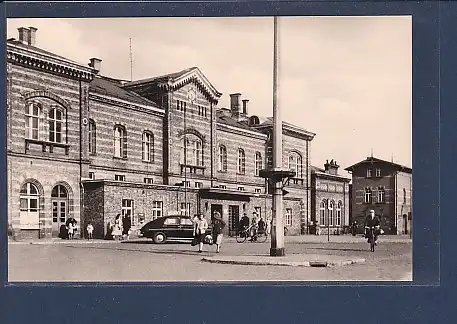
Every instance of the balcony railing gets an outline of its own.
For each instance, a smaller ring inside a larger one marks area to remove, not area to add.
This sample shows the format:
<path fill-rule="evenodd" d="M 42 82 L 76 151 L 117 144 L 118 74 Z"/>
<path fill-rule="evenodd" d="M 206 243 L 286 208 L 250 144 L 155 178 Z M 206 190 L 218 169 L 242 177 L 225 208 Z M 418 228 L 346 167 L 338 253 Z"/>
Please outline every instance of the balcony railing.
<path fill-rule="evenodd" d="M 180 167 L 181 175 L 187 172 L 187 174 L 193 174 L 200 175 L 204 175 L 206 167 L 204 166 L 192 165 L 186 164 L 182 164 L 181 162 Z"/>

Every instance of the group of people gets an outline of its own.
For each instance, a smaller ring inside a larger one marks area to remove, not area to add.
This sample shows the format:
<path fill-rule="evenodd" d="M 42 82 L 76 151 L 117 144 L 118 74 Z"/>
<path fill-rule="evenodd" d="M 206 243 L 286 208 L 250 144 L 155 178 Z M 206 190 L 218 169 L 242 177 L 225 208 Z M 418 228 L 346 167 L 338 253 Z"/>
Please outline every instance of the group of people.
<path fill-rule="evenodd" d="M 115 216 L 114 224 L 110 224 L 111 228 L 111 232 L 110 235 L 115 241 L 120 240 L 127 239 L 127 241 L 130 237 L 131 223 L 131 217 L 128 215 L 124 215 L 121 219 L 121 214 L 117 214 L 116 218 Z"/>
<path fill-rule="evenodd" d="M 205 242 L 206 234 L 209 225 L 203 214 L 200 213 L 195 216 L 193 220 L 194 224 L 193 236 L 194 236 L 193 244 L 197 245 L 198 243 L 199 249 L 199 253 L 203 253 L 203 246 Z M 212 219 L 212 240 L 216 247 L 216 252 L 219 253 L 221 247 L 223 235 L 223 230 L 226 225 L 218 211 L 214 211 Z"/>
<path fill-rule="evenodd" d="M 267 224 L 263 219 L 261 216 L 259 220 L 257 220 L 258 215 L 257 212 L 253 212 L 253 216 L 250 221 L 246 213 L 244 213 L 242 218 L 240 219 L 239 226 L 239 231 L 245 231 L 250 228 L 250 241 L 256 241 L 257 239 L 257 235 L 267 233 Z"/>
<path fill-rule="evenodd" d="M 77 230 L 77 221 L 71 216 L 66 220 L 65 224 L 60 225 L 59 233 L 59 237 L 63 239 L 73 240 L 74 236 L 74 235 Z"/>

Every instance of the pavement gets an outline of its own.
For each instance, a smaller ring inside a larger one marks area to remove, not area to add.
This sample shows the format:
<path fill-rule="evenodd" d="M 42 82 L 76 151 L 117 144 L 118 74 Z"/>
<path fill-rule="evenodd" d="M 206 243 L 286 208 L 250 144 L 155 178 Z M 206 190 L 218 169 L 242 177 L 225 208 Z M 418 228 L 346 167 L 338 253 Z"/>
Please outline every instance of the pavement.
<path fill-rule="evenodd" d="M 283 257 L 272 257 L 268 255 L 262 254 L 228 255 L 221 255 L 217 254 L 209 256 L 204 256 L 201 261 L 209 263 L 244 265 L 269 266 L 316 267 L 333 267 L 364 263 L 367 259 L 358 257 L 332 255 L 330 254 L 306 254 L 287 254 Z M 285 237 L 285 244 L 316 243 L 328 244 L 331 243 L 358 243 L 365 242 L 363 236 L 342 235 L 338 236 L 336 235 L 328 237 L 323 235 L 322 236 L 310 235 L 301 235 L 299 236 L 289 236 Z M 72 245 L 91 244 L 112 244 L 117 242 L 110 240 L 88 240 L 84 239 L 64 240 L 57 238 L 23 241 L 15 241 L 9 240 L 9 244 L 55 245 L 56 244 Z M 391 236 L 386 235 L 380 237 L 380 242 L 399 243 L 407 243 L 412 241 L 409 237 L 405 235 Z M 138 239 L 131 239 L 129 243 L 138 243 L 151 241 L 144 238 Z M 236 238 L 228 237 L 223 241 L 232 243 L 236 242 Z M 122 244 L 122 240 L 116 244 Z"/>
<path fill-rule="evenodd" d="M 281 257 L 274 257 L 267 255 L 255 255 L 233 256 L 214 256 L 202 258 L 202 261 L 213 263 L 228 264 L 251 265 L 260 265 L 258 266 L 267 265 L 281 266 L 310 267 L 332 267 L 363 263 L 367 260 L 363 258 L 352 258 L 343 256 L 315 254 L 292 254 Z"/>

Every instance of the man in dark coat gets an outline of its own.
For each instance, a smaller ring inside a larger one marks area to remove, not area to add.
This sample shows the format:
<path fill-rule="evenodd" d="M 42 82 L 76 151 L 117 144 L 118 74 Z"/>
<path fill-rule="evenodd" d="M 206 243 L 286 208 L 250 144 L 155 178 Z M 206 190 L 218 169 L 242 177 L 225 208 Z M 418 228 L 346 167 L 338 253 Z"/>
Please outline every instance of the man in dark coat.
<path fill-rule="evenodd" d="M 248 228 L 250 224 L 250 221 L 246 213 L 244 213 L 243 216 L 240 221 L 240 230 L 242 230 Z"/>
<path fill-rule="evenodd" d="M 216 252 L 219 253 L 222 242 L 223 233 L 222 233 L 224 228 L 226 225 L 218 211 L 214 211 L 213 216 L 212 222 L 212 226 L 213 242 L 215 242 L 216 246 Z"/>
<path fill-rule="evenodd" d="M 123 219 L 122 220 L 123 232 L 122 234 L 124 238 L 129 239 L 129 233 L 131 226 L 131 219 L 129 215 L 124 215 Z"/>
<path fill-rule="evenodd" d="M 368 232 L 371 227 L 374 227 L 374 234 L 375 244 L 380 233 L 380 221 L 379 217 L 375 215 L 375 211 L 373 209 L 369 211 L 371 212 L 370 213 L 365 219 L 364 228 L 365 226 L 365 237 L 368 238 L 368 243 L 370 243 L 370 237 L 369 232 Z"/>

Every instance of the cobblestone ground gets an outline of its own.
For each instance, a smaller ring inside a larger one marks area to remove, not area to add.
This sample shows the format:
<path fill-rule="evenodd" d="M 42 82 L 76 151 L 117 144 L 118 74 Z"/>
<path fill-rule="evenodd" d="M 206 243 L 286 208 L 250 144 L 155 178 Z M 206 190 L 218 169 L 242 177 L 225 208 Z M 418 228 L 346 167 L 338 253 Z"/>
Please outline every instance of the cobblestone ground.
<path fill-rule="evenodd" d="M 9 281 L 91 282 L 186 281 L 264 281 L 268 280 L 279 281 L 297 280 L 302 281 L 334 281 L 411 280 L 412 266 L 412 246 L 411 242 L 399 243 L 381 242 L 374 253 L 370 252 L 368 243 L 288 243 L 285 248 L 287 254 L 303 253 L 360 257 L 367 259 L 366 263 L 330 268 L 314 268 L 279 266 L 252 266 L 205 263 L 201 261 L 202 256 L 214 255 L 215 246 L 205 246 L 205 252 L 201 254 L 196 252 L 196 248 L 184 243 L 172 243 L 157 245 L 147 241 L 137 241 L 122 243 L 117 242 L 83 244 L 75 242 L 60 244 L 9 244 Z M 220 255 L 269 255 L 270 243 L 245 243 L 225 242 Z"/>

